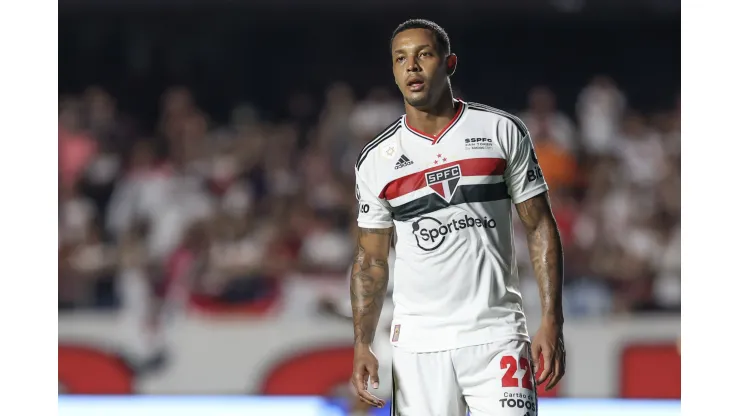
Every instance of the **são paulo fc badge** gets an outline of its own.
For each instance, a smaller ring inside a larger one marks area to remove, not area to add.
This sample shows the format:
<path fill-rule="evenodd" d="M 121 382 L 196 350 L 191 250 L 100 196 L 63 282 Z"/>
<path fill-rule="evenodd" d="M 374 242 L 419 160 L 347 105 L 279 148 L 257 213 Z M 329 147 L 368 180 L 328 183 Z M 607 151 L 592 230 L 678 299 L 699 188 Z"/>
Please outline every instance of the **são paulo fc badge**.
<path fill-rule="evenodd" d="M 454 194 L 461 176 L 461 170 L 459 165 L 456 165 L 425 173 L 426 183 L 430 188 L 447 202 L 450 202 Z"/>

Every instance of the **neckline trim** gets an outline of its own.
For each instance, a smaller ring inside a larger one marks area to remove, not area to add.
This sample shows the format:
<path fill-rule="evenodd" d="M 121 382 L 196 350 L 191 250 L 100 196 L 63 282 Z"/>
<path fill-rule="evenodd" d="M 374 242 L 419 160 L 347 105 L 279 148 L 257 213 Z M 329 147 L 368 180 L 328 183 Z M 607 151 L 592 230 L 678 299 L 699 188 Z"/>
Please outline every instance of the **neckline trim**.
<path fill-rule="evenodd" d="M 421 138 L 432 142 L 433 145 L 439 143 L 442 139 L 458 122 L 461 119 L 467 104 L 461 100 L 455 98 L 455 102 L 460 104 L 454 116 L 442 130 L 435 135 L 430 135 L 414 128 L 409 125 L 405 114 L 403 118 L 403 123 L 408 131 Z"/>

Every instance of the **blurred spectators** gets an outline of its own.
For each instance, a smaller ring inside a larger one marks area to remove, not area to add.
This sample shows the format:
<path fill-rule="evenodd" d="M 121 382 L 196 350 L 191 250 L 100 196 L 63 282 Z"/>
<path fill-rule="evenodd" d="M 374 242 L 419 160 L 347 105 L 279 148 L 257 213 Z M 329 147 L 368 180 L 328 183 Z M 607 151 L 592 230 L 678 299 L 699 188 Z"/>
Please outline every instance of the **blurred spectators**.
<path fill-rule="evenodd" d="M 582 130 L 582 142 L 585 151 L 591 154 L 602 155 L 613 151 L 615 146 L 613 139 L 619 131 L 619 127 L 626 105 L 626 100 L 623 94 L 609 77 L 597 76 L 581 92 L 577 100 L 576 109 L 578 120 Z"/>
<path fill-rule="evenodd" d="M 161 96 L 158 122 L 146 135 L 134 119 L 119 113 L 115 98 L 99 87 L 90 87 L 79 96 L 61 97 L 59 116 L 59 309 L 121 307 L 132 321 L 157 322 L 167 310 L 178 310 L 190 302 L 248 306 L 281 296 L 281 288 L 289 278 L 335 278 L 341 283 L 351 260 L 355 225 L 354 160 L 364 144 L 403 112 L 402 102 L 393 92 L 377 87 L 360 99 L 350 85 L 339 82 L 328 86 L 322 98 L 296 92 L 286 103 L 286 116 L 278 121 L 263 119 L 259 107 L 240 102 L 220 125 L 203 110 L 186 86 L 172 87 Z M 554 212 L 559 224 L 566 253 L 566 305 L 569 315 L 604 315 L 680 308 L 680 99 L 674 109 L 644 115 L 629 109 L 626 96 L 610 78 L 599 76 L 582 89 L 574 109 L 577 126 L 549 87 L 539 86 L 530 91 L 528 108 L 520 114 L 532 134 L 539 161 L 550 186 Z M 526 308 L 539 308 L 523 232 L 519 228 L 516 241 Z"/>
<path fill-rule="evenodd" d="M 529 96 L 529 107 L 520 115 L 522 120 L 531 132 L 533 139 L 536 145 L 540 140 L 549 139 L 559 148 L 567 152 L 575 152 L 578 148 L 577 138 L 573 122 L 563 113 L 557 109 L 557 104 L 556 99 L 552 91 L 548 87 L 541 86 L 531 89 Z"/>

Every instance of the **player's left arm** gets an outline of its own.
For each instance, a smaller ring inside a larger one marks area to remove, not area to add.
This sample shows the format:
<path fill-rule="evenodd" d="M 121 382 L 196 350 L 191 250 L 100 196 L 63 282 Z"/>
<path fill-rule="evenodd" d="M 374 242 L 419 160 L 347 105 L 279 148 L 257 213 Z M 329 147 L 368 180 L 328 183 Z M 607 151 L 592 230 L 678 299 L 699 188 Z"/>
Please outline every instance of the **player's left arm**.
<path fill-rule="evenodd" d="M 539 288 L 542 311 L 541 325 L 532 341 L 532 356 L 536 374 L 539 369 L 539 359 L 541 354 L 544 362 L 542 372 L 537 381 L 539 385 L 549 378 L 547 389 L 554 387 L 562 377 L 565 371 L 565 353 L 562 330 L 564 321 L 562 303 L 563 273 L 563 250 L 557 225 L 551 209 L 546 182 L 539 165 L 529 133 L 521 121 L 515 118 L 504 122 L 500 122 L 497 127 L 502 146 L 507 154 L 507 165 L 505 176 L 507 188 L 521 220 L 526 230 L 530 256 Z"/>
<path fill-rule="evenodd" d="M 517 212 L 526 230 L 529 252 L 538 284 L 542 311 L 541 325 L 533 340 L 532 351 L 536 375 L 539 368 L 539 356 L 543 357 L 543 369 L 536 383 L 541 384 L 549 378 L 546 389 L 550 389 L 556 385 L 565 373 L 565 352 L 563 334 L 563 326 L 564 320 L 562 302 L 563 274 L 563 251 L 559 231 L 551 210 L 548 194 L 544 192 L 516 205 Z"/>

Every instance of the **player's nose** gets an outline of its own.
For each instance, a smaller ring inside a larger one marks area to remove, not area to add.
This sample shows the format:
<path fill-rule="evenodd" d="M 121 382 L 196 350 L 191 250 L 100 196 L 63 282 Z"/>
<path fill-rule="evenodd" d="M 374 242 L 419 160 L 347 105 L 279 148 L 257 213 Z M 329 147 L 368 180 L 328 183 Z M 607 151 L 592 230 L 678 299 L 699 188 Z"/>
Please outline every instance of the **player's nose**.
<path fill-rule="evenodd" d="M 409 72 L 418 72 L 420 69 L 417 59 L 412 57 L 413 58 L 411 58 L 407 60 L 406 71 Z"/>

